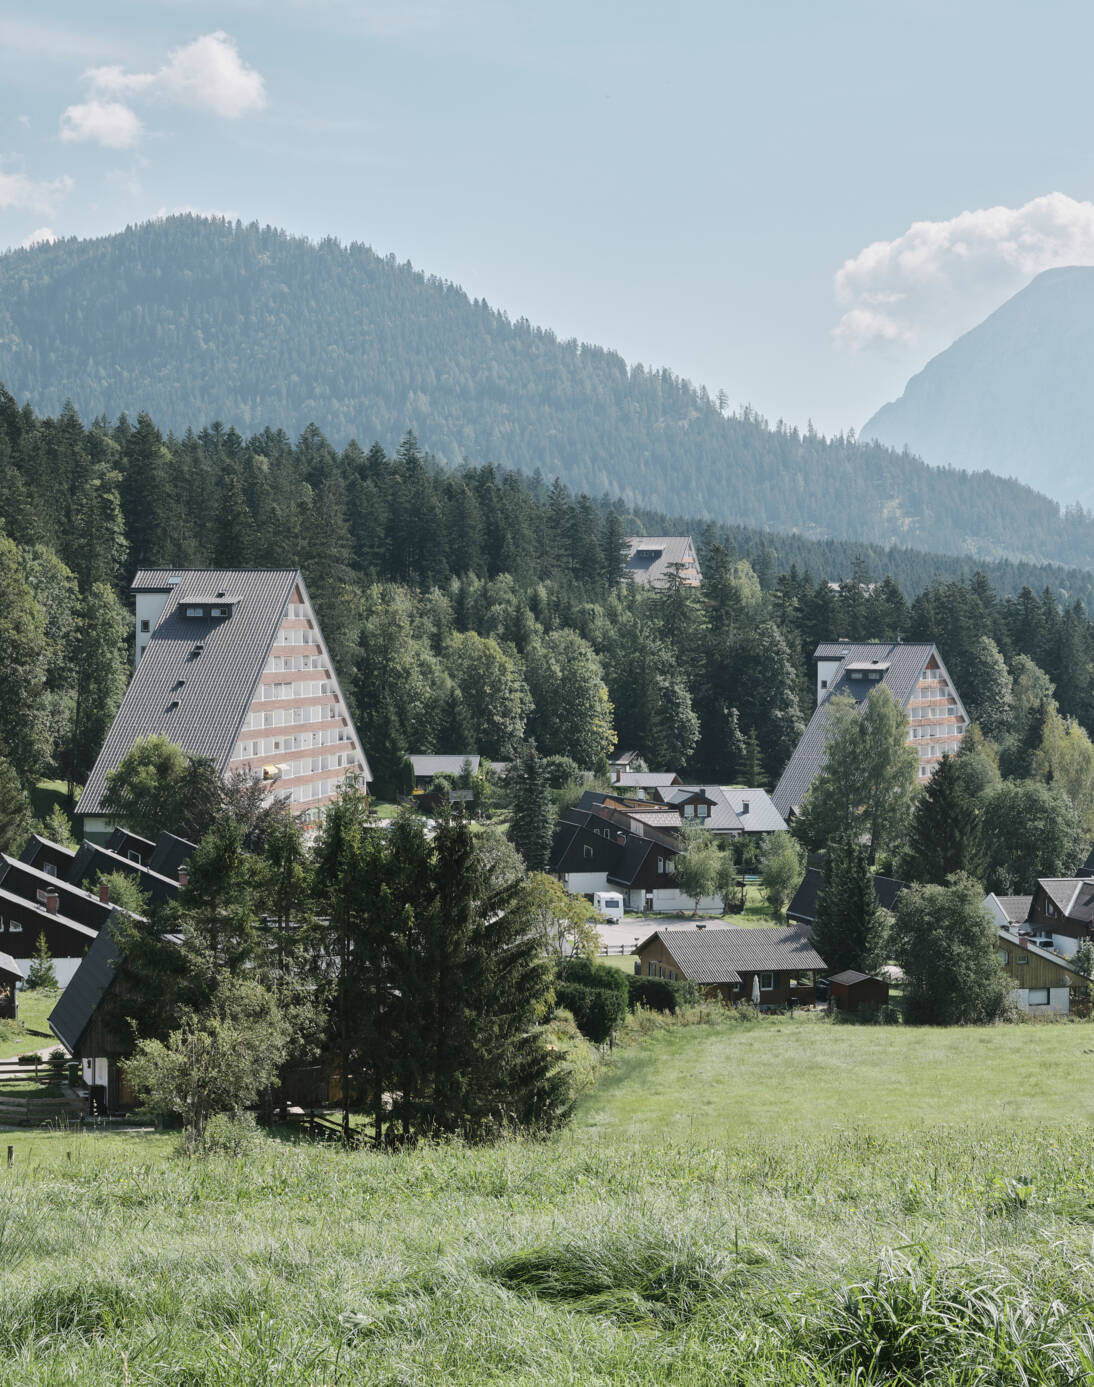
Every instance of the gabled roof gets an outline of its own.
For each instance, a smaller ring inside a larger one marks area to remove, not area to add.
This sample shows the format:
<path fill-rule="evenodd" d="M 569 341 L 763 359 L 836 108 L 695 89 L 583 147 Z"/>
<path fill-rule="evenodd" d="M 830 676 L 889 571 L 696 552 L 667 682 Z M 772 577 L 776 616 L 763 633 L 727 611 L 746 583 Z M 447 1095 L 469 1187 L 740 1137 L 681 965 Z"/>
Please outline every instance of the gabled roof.
<path fill-rule="evenodd" d="M 934 655 L 941 667 L 945 668 L 935 646 L 929 643 L 906 644 L 900 643 L 830 643 L 819 646 L 814 658 L 840 658 L 840 663 L 829 682 L 829 688 L 815 710 L 800 741 L 783 772 L 772 798 L 777 811 L 785 818 L 800 806 L 814 779 L 824 764 L 826 739 L 832 696 L 848 694 L 855 698 L 861 712 L 870 689 L 880 685 L 888 689 L 901 708 L 906 708 L 930 658 Z M 847 672 L 849 666 L 877 667 L 882 676 L 878 681 L 850 680 Z M 954 689 L 960 712 L 965 714 Z"/>
<path fill-rule="evenodd" d="M 869 980 L 878 981 L 877 977 L 854 970 L 849 969 L 830 976 L 829 982 L 849 986 Z"/>
<path fill-rule="evenodd" d="M 1016 924 L 1025 923 L 1029 918 L 1033 899 L 1033 895 L 1013 896 L 994 895 L 994 899 L 1003 912 L 1007 920 Z"/>
<path fill-rule="evenodd" d="M 59 877 L 51 875 L 19 860 L 0 854 L 0 884 L 8 894 L 32 905 L 37 904 L 37 891 L 56 892 L 64 914 L 63 905 L 67 901 L 73 910 L 81 910 L 96 920 L 98 929 L 110 912 L 110 907 L 102 903 L 98 895 Z"/>
<path fill-rule="evenodd" d="M 464 765 L 469 762 L 473 774 L 478 773 L 481 758 L 477 755 L 429 754 L 427 755 L 412 755 L 408 758 L 412 765 L 415 778 L 431 777 L 441 774 L 457 776 L 462 773 Z"/>
<path fill-rule="evenodd" d="M 197 847 L 193 842 L 164 830 L 157 838 L 154 849 L 146 865 L 153 871 L 165 877 L 177 880 L 178 868 L 190 859 Z"/>
<path fill-rule="evenodd" d="M 1066 918 L 1083 923 L 1090 923 L 1094 918 L 1094 880 L 1087 878 L 1070 877 L 1072 878 L 1046 878 L 1038 880 L 1038 885 Z"/>
<path fill-rule="evenodd" d="M 1025 952 L 1050 962 L 1080 978 L 1085 978 L 1072 961 L 1049 949 L 1033 944 L 1031 940 L 1002 926 L 997 926 L 997 932 L 1000 939 L 1013 945 Z"/>
<path fill-rule="evenodd" d="M 787 912 L 788 918 L 810 926 L 816 918 L 817 901 L 823 884 L 823 872 L 816 868 L 808 868 L 802 881 L 791 902 Z M 900 880 L 875 875 L 872 880 L 879 906 L 889 910 L 893 909 L 897 898 L 907 884 Z"/>
<path fill-rule="evenodd" d="M 629 536 L 623 541 L 630 547 L 625 572 L 632 580 L 643 585 L 657 587 L 668 583 L 677 564 L 685 567 L 682 576 L 698 579 L 701 575 L 691 536 Z M 644 552 L 657 555 L 649 558 L 638 557 Z"/>
<path fill-rule="evenodd" d="M 77 1050 L 99 1005 L 112 983 L 123 956 L 116 942 L 111 928 L 106 927 L 98 933 L 48 1019 L 50 1028 L 70 1053 Z"/>
<path fill-rule="evenodd" d="M 739 833 L 743 831 L 744 825 L 734 809 L 726 791 L 721 786 L 690 786 L 682 785 L 662 793 L 670 803 L 683 804 L 690 797 L 700 795 L 711 803 L 711 810 L 705 818 L 686 821 L 697 823 L 712 831 L 731 833 Z"/>
<path fill-rule="evenodd" d="M 0 904 L 17 905 L 36 911 L 41 917 L 43 922 L 52 926 L 59 925 L 70 930 L 84 942 L 79 945 L 81 949 L 86 947 L 86 941 L 94 940 L 100 931 L 75 920 L 59 911 L 51 913 L 35 901 L 0 886 Z"/>
<path fill-rule="evenodd" d="M 765 790 L 723 785 L 722 790 L 730 806 L 740 822 L 744 831 L 750 833 L 768 833 L 786 831 L 787 824 L 776 808 L 770 796 Z M 746 802 L 749 806 L 747 813 L 744 808 Z"/>
<path fill-rule="evenodd" d="M 621 788 L 630 788 L 647 789 L 668 787 L 679 783 L 679 776 L 674 772 L 639 772 L 621 771 L 612 777 L 611 785 Z"/>
<path fill-rule="evenodd" d="M 179 887 L 177 878 L 164 876 L 102 845 L 85 840 L 78 853 L 69 874 L 69 880 L 76 885 L 101 873 L 118 871 L 136 879 L 141 890 L 147 893 L 155 901 L 173 900 L 177 895 Z"/>
<path fill-rule="evenodd" d="M 753 929 L 731 927 L 699 930 L 674 929 L 654 931 L 634 952 L 639 952 L 656 938 L 670 954 L 688 979 L 704 985 L 740 981 L 742 972 L 774 972 L 808 970 L 824 970 L 826 965 L 805 933 L 784 927 Z"/>
<path fill-rule="evenodd" d="M 47 847 L 53 852 L 69 859 L 74 859 L 76 855 L 76 850 L 57 843 L 38 833 L 32 833 L 19 856 L 19 860 L 32 866 L 40 847 Z"/>
<path fill-rule="evenodd" d="M 211 758 L 222 772 L 227 764 L 295 586 L 302 582 L 298 570 L 160 570 L 141 570 L 134 579 L 133 589 L 154 589 L 176 576 L 162 614 L 151 634 L 90 775 L 79 805 L 81 815 L 100 815 L 109 772 L 116 768 L 136 740 L 162 734 L 190 753 Z M 188 601 L 211 590 L 234 591 L 237 600 L 231 618 L 187 618 L 181 613 Z"/>

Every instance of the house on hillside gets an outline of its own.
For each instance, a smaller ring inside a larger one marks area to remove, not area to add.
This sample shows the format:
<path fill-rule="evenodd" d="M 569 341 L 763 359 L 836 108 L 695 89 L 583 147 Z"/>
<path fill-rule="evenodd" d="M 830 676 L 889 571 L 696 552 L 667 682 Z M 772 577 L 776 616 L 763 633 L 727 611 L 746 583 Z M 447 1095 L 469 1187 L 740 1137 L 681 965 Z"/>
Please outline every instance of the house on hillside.
<path fill-rule="evenodd" d="M 760 837 L 773 833 L 787 831 L 786 821 L 776 808 L 769 794 L 764 789 L 729 786 L 722 786 L 722 792 L 741 825 L 741 833 L 748 837 Z"/>
<path fill-rule="evenodd" d="M 76 855 L 76 850 L 54 842 L 37 833 L 32 833 L 18 859 L 25 864 L 51 876 L 67 879 Z"/>
<path fill-rule="evenodd" d="M 469 768 L 472 775 L 478 775 L 482 759 L 477 755 L 435 754 L 422 754 L 408 757 L 413 768 L 415 790 L 427 791 L 437 776 L 442 775 L 458 778 Z"/>
<path fill-rule="evenodd" d="M 990 894 L 983 900 L 997 926 L 1011 929 L 1067 958 L 1073 957 L 1083 939 L 1094 938 L 1094 878 L 1076 876 L 1065 878 L 1046 878 L 1038 880 L 1035 892 L 1030 896 L 1004 896 Z"/>
<path fill-rule="evenodd" d="M 730 1002 L 752 1001 L 757 979 L 760 1006 L 812 1005 L 815 999 L 816 975 L 827 967 L 805 933 L 784 928 L 708 928 L 690 930 L 686 928 L 659 930 L 648 936 L 635 950 L 638 957 L 637 972 L 644 976 L 690 981 Z"/>
<path fill-rule="evenodd" d="M 1020 1010 L 1036 1014 L 1090 1014 L 1090 984 L 1069 960 L 1036 942 L 1032 936 L 998 925 L 997 930 L 999 940 L 998 957 L 1013 985 L 1014 1002 Z"/>
<path fill-rule="evenodd" d="M 968 715 L 934 644 L 830 642 L 819 645 L 815 653 L 817 706 L 773 793 L 774 806 L 785 819 L 798 812 L 813 781 L 824 765 L 829 714 L 833 695 L 850 695 L 862 711 L 871 690 L 879 686 L 887 688 L 908 717 L 908 743 L 917 750 L 919 782 L 926 782 L 945 753 L 956 753 L 969 723 Z"/>
<path fill-rule="evenodd" d="M 137 740 L 159 733 L 193 754 L 210 757 L 224 777 L 237 771 L 267 783 L 270 797 L 282 798 L 312 826 L 350 773 L 370 781 L 369 767 L 300 570 L 198 570 L 164 569 L 138 571 L 131 588 L 136 600 L 135 670 L 79 803 L 86 836 L 97 842 L 109 838 L 112 827 L 103 804 L 108 777 Z"/>
<path fill-rule="evenodd" d="M 810 932 L 815 924 L 818 898 L 823 884 L 823 872 L 816 868 L 808 868 L 787 910 L 787 919 Z M 906 888 L 907 882 L 874 875 L 873 880 L 875 893 L 879 906 L 890 911 L 894 909 L 897 897 Z"/>
<path fill-rule="evenodd" d="M 25 972 L 10 954 L 0 952 L 0 1019 L 18 1020 L 18 988 L 22 981 Z"/>
<path fill-rule="evenodd" d="M 629 547 L 625 565 L 625 579 L 652 588 L 664 588 L 677 576 L 684 585 L 696 587 L 700 585 L 702 575 L 691 536 L 629 536 L 623 542 Z"/>
<path fill-rule="evenodd" d="M 653 792 L 681 784 L 680 777 L 674 772 L 647 772 L 625 771 L 620 769 L 612 772 L 611 781 L 612 789 L 622 792 L 630 791 L 639 798 L 653 798 Z"/>

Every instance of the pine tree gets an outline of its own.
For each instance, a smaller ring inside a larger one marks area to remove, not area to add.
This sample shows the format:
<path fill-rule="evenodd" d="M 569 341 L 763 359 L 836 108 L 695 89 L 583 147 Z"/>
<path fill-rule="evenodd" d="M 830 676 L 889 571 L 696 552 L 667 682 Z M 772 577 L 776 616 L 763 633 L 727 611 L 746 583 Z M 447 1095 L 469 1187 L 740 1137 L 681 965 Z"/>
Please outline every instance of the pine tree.
<path fill-rule="evenodd" d="M 546 871 L 550 858 L 554 826 L 554 811 L 546 767 L 543 760 L 533 748 L 527 748 L 512 771 L 514 805 L 509 837 L 520 853 L 529 872 Z"/>
<path fill-rule="evenodd" d="M 885 960 L 886 920 L 878 905 L 874 883 L 865 852 L 857 843 L 845 839 L 832 845 L 825 863 L 823 884 L 818 897 L 812 942 L 832 973 L 850 969 L 868 973 L 875 971 Z"/>
<path fill-rule="evenodd" d="M 41 932 L 38 938 L 38 942 L 24 981 L 24 989 L 57 990 L 59 985 L 45 933 Z"/>
<path fill-rule="evenodd" d="M 961 771 L 956 758 L 944 754 L 927 785 L 918 794 L 913 812 L 908 846 L 902 871 L 910 880 L 942 885 L 953 872 L 966 871 L 975 876 L 978 856 L 977 806 L 966 797 L 962 783 Z"/>
<path fill-rule="evenodd" d="M 19 851 L 31 830 L 31 805 L 17 774 L 9 762 L 0 757 L 0 852 L 14 853 Z"/>
<path fill-rule="evenodd" d="M 748 788 L 764 788 L 768 782 L 765 775 L 759 742 L 754 727 L 750 727 L 747 737 L 745 738 L 738 779 Z M 732 708 L 733 726 L 737 727 L 736 710 Z"/>

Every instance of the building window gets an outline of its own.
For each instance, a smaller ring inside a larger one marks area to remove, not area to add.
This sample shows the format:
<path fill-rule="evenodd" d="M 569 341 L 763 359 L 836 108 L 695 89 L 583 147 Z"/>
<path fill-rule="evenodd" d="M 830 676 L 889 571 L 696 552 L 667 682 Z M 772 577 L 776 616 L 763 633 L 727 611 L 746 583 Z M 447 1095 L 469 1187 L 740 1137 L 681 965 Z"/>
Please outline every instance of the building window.
<path fill-rule="evenodd" d="M 1002 948 L 997 951 L 997 956 L 1000 962 L 1005 965 L 1009 960 L 1009 955 L 1007 950 Z"/>
<path fill-rule="evenodd" d="M 1028 965 L 1028 956 L 1022 953 L 1019 953 L 1015 960 L 1015 964 L 1020 967 Z"/>
<path fill-rule="evenodd" d="M 587 860 L 593 858 L 593 849 L 591 845 L 586 844 L 584 847 L 584 856 Z"/>
<path fill-rule="evenodd" d="M 701 818 L 707 818 L 709 806 L 704 803 L 699 803 L 696 807 L 697 816 Z"/>
<path fill-rule="evenodd" d="M 140 631 L 145 634 L 150 632 L 150 619 L 141 619 L 140 624 Z"/>
<path fill-rule="evenodd" d="M 1049 1005 L 1050 997 L 1048 988 L 1030 988 L 1028 991 L 1028 1003 L 1030 1006 L 1041 1005 L 1045 1006 Z"/>
<path fill-rule="evenodd" d="M 761 992 L 774 990 L 774 974 L 771 972 L 761 972 L 759 975 Z"/>
<path fill-rule="evenodd" d="M 648 976 L 652 977 L 656 976 L 658 964 L 650 960 L 647 965 Z"/>
<path fill-rule="evenodd" d="M 685 804 L 684 809 L 684 818 L 690 818 L 694 817 L 695 811 L 695 806 L 692 804 Z"/>
<path fill-rule="evenodd" d="M 665 870 L 665 859 L 662 857 L 657 857 L 657 870 L 659 874 L 664 874 Z"/>
<path fill-rule="evenodd" d="M 823 689 L 827 689 L 829 685 L 829 681 L 826 679 L 822 679 L 820 682 L 820 687 Z"/>
<path fill-rule="evenodd" d="M 8 929 L 10 933 L 21 933 L 23 927 L 21 922 L 15 919 L 9 919 L 8 924 Z"/>
<path fill-rule="evenodd" d="M 185 615 L 189 618 L 200 618 L 204 616 L 204 608 L 200 606 L 188 606 L 185 610 Z"/>

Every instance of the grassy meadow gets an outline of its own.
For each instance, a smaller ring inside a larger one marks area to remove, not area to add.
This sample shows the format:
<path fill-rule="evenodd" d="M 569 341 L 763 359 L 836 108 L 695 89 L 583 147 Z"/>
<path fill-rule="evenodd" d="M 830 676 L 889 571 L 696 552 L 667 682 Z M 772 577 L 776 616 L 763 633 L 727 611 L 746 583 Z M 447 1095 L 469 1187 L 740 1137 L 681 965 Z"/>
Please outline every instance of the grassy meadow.
<path fill-rule="evenodd" d="M 0 1018 L 0 1059 L 6 1059 L 45 1048 L 54 1048 L 57 1044 L 48 1027 L 48 1016 L 56 1004 L 60 993 L 45 989 L 35 989 L 28 991 L 20 991 L 18 995 L 18 1017 L 16 1021 Z"/>
<path fill-rule="evenodd" d="M 185 1161 L 170 1137 L 147 1134 L 9 1134 L 17 1164 L 0 1173 L 0 1384 L 400 1384 L 670 1384 L 675 1387 L 833 1384 L 1062 1384 L 1094 1380 L 1094 1163 L 1090 1158 L 1094 1029 L 1085 1024 L 1037 1025 L 945 1032 L 850 1026 L 800 1018 L 668 1028 L 619 1051 L 565 1133 L 547 1142 L 515 1141 L 476 1151 L 442 1144 L 386 1156 L 258 1139 L 244 1153 Z"/>

